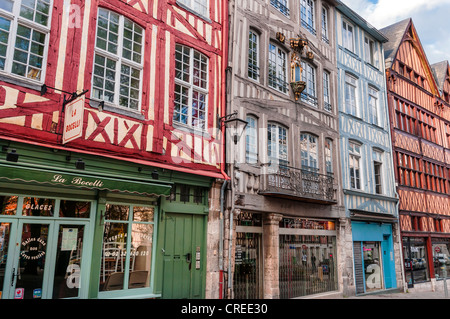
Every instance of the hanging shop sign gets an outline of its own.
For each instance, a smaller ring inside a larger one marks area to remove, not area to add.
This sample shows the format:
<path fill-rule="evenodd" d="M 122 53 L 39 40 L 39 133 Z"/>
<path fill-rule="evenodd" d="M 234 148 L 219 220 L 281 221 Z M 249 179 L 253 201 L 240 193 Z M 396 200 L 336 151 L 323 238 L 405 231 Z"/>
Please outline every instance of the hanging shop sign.
<path fill-rule="evenodd" d="M 63 129 L 63 138 L 62 143 L 64 144 L 74 140 L 82 136 L 82 131 L 84 115 L 84 107 L 85 99 L 84 95 L 83 95 L 70 102 L 66 104 L 65 109 L 65 119 Z"/>

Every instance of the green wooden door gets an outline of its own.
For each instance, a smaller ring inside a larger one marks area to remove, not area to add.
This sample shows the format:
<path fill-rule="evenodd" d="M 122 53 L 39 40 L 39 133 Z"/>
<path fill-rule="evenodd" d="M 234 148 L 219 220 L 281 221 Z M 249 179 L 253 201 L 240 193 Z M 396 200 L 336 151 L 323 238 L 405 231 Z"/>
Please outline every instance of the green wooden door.
<path fill-rule="evenodd" d="M 166 213 L 164 219 L 163 224 L 163 243 L 162 247 L 163 257 L 163 270 L 162 297 L 165 299 L 177 299 L 190 298 L 188 299 L 202 298 L 204 289 L 203 281 L 203 258 L 205 258 L 203 250 L 203 244 L 205 236 L 204 231 L 204 216 L 185 214 L 172 214 Z"/>

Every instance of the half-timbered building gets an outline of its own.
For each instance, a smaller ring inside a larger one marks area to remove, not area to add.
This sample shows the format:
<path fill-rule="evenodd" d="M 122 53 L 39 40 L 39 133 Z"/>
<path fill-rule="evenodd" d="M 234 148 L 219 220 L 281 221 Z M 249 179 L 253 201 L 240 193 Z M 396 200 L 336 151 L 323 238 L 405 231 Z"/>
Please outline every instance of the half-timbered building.
<path fill-rule="evenodd" d="M 412 20 L 407 19 L 380 30 L 390 40 L 385 45 L 386 73 L 389 110 L 392 134 L 395 174 L 399 199 L 399 220 L 402 238 L 405 278 L 408 287 L 423 287 L 433 289 L 438 279 L 442 277 L 443 268 L 448 262 L 449 251 L 448 240 L 450 231 L 448 214 L 449 210 L 449 146 L 447 137 L 448 113 L 448 104 L 445 99 L 448 92 L 448 66 L 436 66 L 438 76 L 436 80 Z"/>
<path fill-rule="evenodd" d="M 0 2 L 0 204 L 0 298 L 159 298 L 195 298 L 218 297 L 217 243 L 219 204 L 219 185 L 226 176 L 223 169 L 222 135 L 218 123 L 224 111 L 224 64 L 227 41 L 227 1 L 207 0 L 71 0 L 18 0 Z"/>
<path fill-rule="evenodd" d="M 347 239 L 343 259 L 347 260 L 342 271 L 348 278 L 345 294 L 351 295 L 403 287 L 400 234 L 398 225 L 397 200 L 393 170 L 392 150 L 386 92 L 383 44 L 388 41 L 380 32 L 347 6 L 338 1 L 336 19 L 338 82 L 338 97 L 342 172 L 344 200 L 348 221 L 346 233 L 350 234 Z"/>
<path fill-rule="evenodd" d="M 247 1 L 230 1 L 230 44 L 228 65 L 227 114 L 247 123 L 244 132 L 234 132 L 241 138 L 227 144 L 227 172 L 231 179 L 228 189 L 225 220 L 224 269 L 227 298 L 290 298 L 340 290 L 342 278 L 338 268 L 340 221 L 343 216 L 340 181 L 338 118 L 336 95 L 336 56 L 334 31 L 335 19 L 335 1 L 315 0 L 267 0 Z"/>

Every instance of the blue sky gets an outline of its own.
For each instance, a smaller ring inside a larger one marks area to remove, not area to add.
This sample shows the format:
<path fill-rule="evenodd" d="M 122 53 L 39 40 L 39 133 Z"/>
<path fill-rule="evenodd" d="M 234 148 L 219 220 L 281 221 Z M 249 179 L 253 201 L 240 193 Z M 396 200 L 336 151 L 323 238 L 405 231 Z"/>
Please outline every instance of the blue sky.
<path fill-rule="evenodd" d="M 380 29 L 387 26 L 407 18 L 412 18 L 422 44 L 426 53 L 429 63 L 432 64 L 445 60 L 450 61 L 450 0 L 341 0 L 348 6 L 360 15 L 375 27 Z"/>

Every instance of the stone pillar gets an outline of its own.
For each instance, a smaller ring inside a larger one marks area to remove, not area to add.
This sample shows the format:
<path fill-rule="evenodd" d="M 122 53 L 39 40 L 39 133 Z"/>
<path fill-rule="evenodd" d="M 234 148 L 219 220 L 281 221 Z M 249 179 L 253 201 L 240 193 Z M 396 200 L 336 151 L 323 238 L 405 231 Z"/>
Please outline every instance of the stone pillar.
<path fill-rule="evenodd" d="M 264 285 L 263 292 L 264 294 L 263 299 L 280 299 L 279 282 L 279 224 L 282 218 L 282 214 L 271 213 L 264 216 L 263 225 L 264 261 Z"/>

